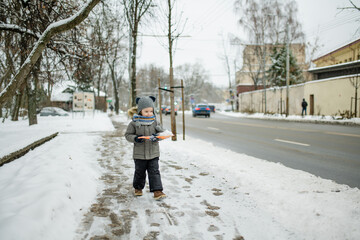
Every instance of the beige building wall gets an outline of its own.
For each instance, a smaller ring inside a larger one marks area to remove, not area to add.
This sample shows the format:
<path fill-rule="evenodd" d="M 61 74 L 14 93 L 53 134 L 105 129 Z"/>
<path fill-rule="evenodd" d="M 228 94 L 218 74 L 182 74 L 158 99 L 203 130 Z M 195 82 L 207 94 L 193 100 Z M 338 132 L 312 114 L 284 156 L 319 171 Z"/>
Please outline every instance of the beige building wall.
<path fill-rule="evenodd" d="M 314 115 L 339 115 L 339 111 L 342 112 L 350 110 L 350 103 L 351 97 L 354 97 L 355 89 L 351 84 L 348 77 L 340 77 L 336 78 L 308 82 L 303 84 L 289 86 L 289 115 L 301 115 L 301 104 L 303 97 L 308 103 L 307 113 L 310 114 L 310 95 L 313 95 L 314 103 Z M 264 90 L 258 90 L 256 91 L 248 92 L 240 94 L 238 98 L 239 104 L 239 111 L 244 112 L 264 112 Z M 286 91 L 286 87 L 278 87 L 276 88 L 270 88 L 266 90 L 267 110 L 268 113 L 281 113 L 285 113 Z"/>
<path fill-rule="evenodd" d="M 348 77 L 341 77 L 328 80 L 323 80 L 315 81 L 307 83 L 304 94 L 306 100 L 309 104 L 310 95 L 314 95 L 314 115 L 339 115 L 339 111 L 343 112 L 350 109 L 350 105 L 351 97 L 354 97 L 355 93 L 355 89 L 352 85 Z"/>

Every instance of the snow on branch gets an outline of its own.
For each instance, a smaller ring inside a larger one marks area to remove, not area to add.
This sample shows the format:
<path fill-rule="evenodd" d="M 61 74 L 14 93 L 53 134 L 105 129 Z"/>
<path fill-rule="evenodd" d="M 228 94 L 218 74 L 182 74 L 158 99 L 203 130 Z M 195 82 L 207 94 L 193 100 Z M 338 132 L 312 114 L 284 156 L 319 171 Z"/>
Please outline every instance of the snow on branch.
<path fill-rule="evenodd" d="M 85 18 L 86 19 L 90 12 L 101 0 L 88 0 L 86 4 L 74 15 L 66 19 L 50 24 L 47 28 L 42 34 L 29 55 L 24 63 L 10 82 L 0 94 L 0 106 L 15 93 L 24 82 L 27 76 L 41 55 L 47 44 L 53 36 L 57 34 L 71 29 L 82 22 Z"/>
<path fill-rule="evenodd" d="M 0 21 L 0 30 L 10 31 L 20 33 L 24 33 L 32 36 L 37 39 L 41 38 L 39 37 L 41 36 L 37 34 L 30 30 L 19 26 L 14 24 L 10 24 L 2 23 Z"/>

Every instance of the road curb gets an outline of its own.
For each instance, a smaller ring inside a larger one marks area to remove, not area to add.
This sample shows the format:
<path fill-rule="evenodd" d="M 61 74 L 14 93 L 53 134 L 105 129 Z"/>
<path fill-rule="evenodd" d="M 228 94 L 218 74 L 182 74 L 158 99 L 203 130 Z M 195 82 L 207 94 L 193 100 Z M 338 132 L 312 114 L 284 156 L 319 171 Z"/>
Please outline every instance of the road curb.
<path fill-rule="evenodd" d="M 35 149 L 36 147 L 40 146 L 46 142 L 49 141 L 54 138 L 58 135 L 58 132 L 57 132 L 53 134 L 36 141 L 29 145 L 19 150 L 9 154 L 1 158 L 0 159 L 0 167 L 7 163 L 8 163 L 17 159 L 24 155 L 31 150 Z"/>
<path fill-rule="evenodd" d="M 249 119 L 265 120 L 282 121 L 293 122 L 302 123 L 306 123 L 321 124 L 338 125 L 355 126 L 356 126 L 360 127 L 360 123 L 350 122 L 339 122 L 335 121 L 317 120 L 305 120 L 287 119 L 282 119 L 264 118 L 246 118 Z"/>

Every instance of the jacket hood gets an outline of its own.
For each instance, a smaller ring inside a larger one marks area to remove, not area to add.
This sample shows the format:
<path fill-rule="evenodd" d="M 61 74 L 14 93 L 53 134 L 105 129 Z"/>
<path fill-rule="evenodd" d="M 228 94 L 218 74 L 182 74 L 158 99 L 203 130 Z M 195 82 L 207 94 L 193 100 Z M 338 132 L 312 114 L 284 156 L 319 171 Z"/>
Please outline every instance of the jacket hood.
<path fill-rule="evenodd" d="M 128 110 L 128 114 L 130 118 L 133 118 L 134 114 L 137 114 L 137 107 L 133 107 Z"/>

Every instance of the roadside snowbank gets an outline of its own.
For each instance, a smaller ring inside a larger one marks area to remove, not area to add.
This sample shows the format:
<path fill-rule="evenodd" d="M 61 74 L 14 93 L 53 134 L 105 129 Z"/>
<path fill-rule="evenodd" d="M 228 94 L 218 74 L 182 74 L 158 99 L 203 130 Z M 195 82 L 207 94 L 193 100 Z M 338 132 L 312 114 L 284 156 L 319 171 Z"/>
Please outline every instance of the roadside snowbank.
<path fill-rule="evenodd" d="M 216 113 L 218 113 L 229 116 L 236 117 L 244 118 L 265 119 L 275 120 L 296 121 L 324 123 L 343 124 L 356 124 L 360 125 L 360 118 L 345 119 L 341 119 L 339 116 L 335 117 L 331 116 L 311 116 L 307 115 L 303 117 L 299 115 L 290 115 L 287 117 L 284 115 L 276 114 L 272 115 L 261 113 L 256 113 L 252 114 L 235 112 L 230 112 L 220 111 Z"/>
<path fill-rule="evenodd" d="M 113 129 L 111 122 L 107 115 L 102 113 L 95 113 L 94 117 L 92 114 L 83 117 L 82 114 L 76 114 L 65 117 L 61 116 L 51 117 L 53 116 L 41 117 L 38 114 L 38 124 L 30 126 L 29 127 L 28 120 L 12 121 L 7 120 L 5 123 L 0 123 L 0 157 L 4 156 L 20 149 L 34 142 L 35 141 L 50 135 L 56 132 L 68 133 L 83 132 L 108 131 L 114 130 Z"/>

